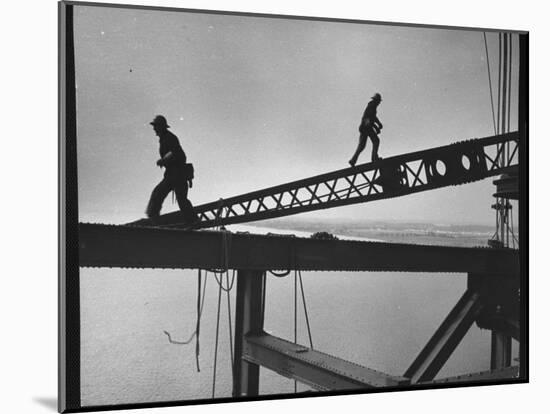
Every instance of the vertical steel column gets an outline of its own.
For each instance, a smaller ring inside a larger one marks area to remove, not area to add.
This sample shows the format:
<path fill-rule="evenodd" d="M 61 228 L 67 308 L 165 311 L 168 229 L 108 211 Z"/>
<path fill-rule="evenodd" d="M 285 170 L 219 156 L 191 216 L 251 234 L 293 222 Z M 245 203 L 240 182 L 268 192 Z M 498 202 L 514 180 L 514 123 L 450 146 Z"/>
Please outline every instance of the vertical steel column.
<path fill-rule="evenodd" d="M 239 270 L 237 277 L 236 310 L 235 323 L 235 345 L 233 383 L 233 396 L 238 397 L 242 395 L 251 396 L 258 395 L 259 389 L 259 366 L 242 359 L 245 337 L 248 334 L 259 334 L 263 332 L 264 316 L 265 284 L 265 274 L 261 271 L 249 271 Z"/>
<path fill-rule="evenodd" d="M 511 366 L 511 352 L 512 338 L 506 334 L 491 330 L 491 369 L 500 369 L 505 368 Z"/>

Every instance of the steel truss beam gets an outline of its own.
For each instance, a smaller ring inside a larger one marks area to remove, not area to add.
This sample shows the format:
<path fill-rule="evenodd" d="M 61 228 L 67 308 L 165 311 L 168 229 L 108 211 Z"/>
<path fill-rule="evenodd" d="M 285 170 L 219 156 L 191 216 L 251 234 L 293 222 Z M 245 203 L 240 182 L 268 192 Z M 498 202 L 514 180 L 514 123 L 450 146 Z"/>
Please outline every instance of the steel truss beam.
<path fill-rule="evenodd" d="M 518 251 L 508 249 L 466 248 L 338 240 L 321 240 L 289 236 L 261 235 L 212 231 L 187 231 L 172 229 L 91 224 L 79 224 L 79 262 L 81 267 L 189 268 L 215 269 L 226 268 L 244 270 L 279 270 L 294 269 L 307 270 L 437 272 L 448 272 L 478 274 L 519 272 Z"/>
<path fill-rule="evenodd" d="M 519 134 L 515 132 L 506 134 L 466 141 L 422 151 L 391 157 L 374 162 L 332 172 L 197 206 L 194 208 L 200 218 L 200 222 L 193 224 L 192 228 L 202 228 L 267 219 L 316 210 L 401 196 L 418 192 L 476 181 L 506 172 L 518 165 L 518 154 Z M 180 212 L 173 212 L 162 216 L 154 222 L 156 226 L 189 227 L 184 221 Z M 506 144 L 510 146 L 510 154 L 503 166 L 498 161 Z M 149 220 L 140 220 L 137 224 L 150 224 Z"/>
<path fill-rule="evenodd" d="M 409 384 L 409 380 L 403 377 L 393 376 L 368 368 L 359 365 L 264 333 L 259 335 L 247 335 L 243 354 L 243 358 L 247 361 L 270 369 L 285 377 L 299 381 L 321 391 L 355 389 L 360 389 L 376 387 L 404 386 Z"/>

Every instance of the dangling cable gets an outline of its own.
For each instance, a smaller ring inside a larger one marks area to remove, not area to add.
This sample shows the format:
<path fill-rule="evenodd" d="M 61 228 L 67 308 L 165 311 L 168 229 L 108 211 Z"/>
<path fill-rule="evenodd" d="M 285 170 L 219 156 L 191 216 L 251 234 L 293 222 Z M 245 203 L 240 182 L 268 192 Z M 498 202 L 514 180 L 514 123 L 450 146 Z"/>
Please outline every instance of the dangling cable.
<path fill-rule="evenodd" d="M 179 341 L 172 339 L 170 332 L 164 330 L 163 332 L 167 335 L 169 343 L 176 345 L 187 345 L 191 342 L 194 337 L 196 338 L 196 346 L 195 348 L 197 371 L 200 372 L 199 358 L 200 350 L 199 336 L 200 334 L 200 323 L 205 301 L 204 300 L 206 290 L 207 276 L 205 273 L 204 287 L 202 289 L 202 296 L 201 293 L 201 271 L 199 268 L 198 275 L 197 305 L 197 315 L 196 328 L 195 330 L 186 341 Z"/>
<path fill-rule="evenodd" d="M 201 306 L 200 295 L 202 278 L 201 269 L 199 269 L 198 274 L 198 286 L 197 309 L 197 316 L 196 331 L 195 329 L 196 335 L 196 343 L 195 352 L 196 360 L 197 372 L 200 372 L 199 358 L 200 350 L 200 322 Z"/>
<path fill-rule="evenodd" d="M 232 373 L 234 373 L 234 365 L 233 344 L 232 323 L 231 308 L 230 293 L 230 289 L 226 290 L 227 295 L 228 315 L 229 337 L 231 364 Z M 229 287 L 229 276 L 227 272 L 226 274 L 226 282 Z M 232 275 L 233 281 L 235 278 L 235 270 L 233 270 Z"/>
<path fill-rule="evenodd" d="M 235 271 L 233 270 L 231 283 L 229 280 L 229 262 L 231 233 L 224 231 L 222 239 L 221 262 L 224 268 L 220 271 L 214 271 L 214 277 L 218 285 L 218 301 L 216 327 L 214 361 L 212 385 L 212 398 L 215 398 L 215 393 L 217 369 L 217 361 L 219 338 L 219 329 L 221 309 L 221 303 L 222 291 L 225 291 L 227 295 L 228 313 L 229 333 L 230 338 L 229 342 L 230 346 L 231 364 L 232 373 L 234 378 L 234 372 L 233 339 L 231 323 L 232 318 L 231 317 L 230 292 L 234 284 L 235 278 Z M 226 279 L 226 287 L 223 286 L 223 277 L 225 273 Z M 217 274 L 221 277 L 218 279 Z"/>
<path fill-rule="evenodd" d="M 309 320 L 306 303 L 305 296 L 305 294 L 302 280 L 302 276 L 301 271 L 298 271 L 299 278 L 301 290 L 303 305 L 306 322 L 308 333 L 309 341 L 310 343 L 310 347 L 313 351 L 313 345 L 311 332 Z"/>
<path fill-rule="evenodd" d="M 261 312 L 262 312 L 261 316 L 261 320 L 264 320 L 265 316 L 266 297 L 267 283 L 267 272 L 264 271 L 262 275 L 264 282 L 262 290 L 262 307 Z"/>
<path fill-rule="evenodd" d="M 283 271 L 285 272 L 279 272 L 281 273 L 274 271 L 271 270 L 268 272 L 277 277 L 284 277 L 290 274 L 291 270 Z"/>
<path fill-rule="evenodd" d="M 218 344 L 219 340 L 219 327 L 220 315 L 221 305 L 222 287 L 219 283 L 218 296 L 218 303 L 217 316 L 216 329 L 215 342 L 214 363 L 213 370 L 212 393 L 212 398 L 214 398 L 215 394 L 216 379 L 217 363 Z"/>
<path fill-rule="evenodd" d="M 294 344 L 297 344 L 297 274 L 298 270 L 295 270 L 294 275 Z M 297 382 L 298 381 L 294 380 L 294 391 L 296 394 L 297 390 Z"/>

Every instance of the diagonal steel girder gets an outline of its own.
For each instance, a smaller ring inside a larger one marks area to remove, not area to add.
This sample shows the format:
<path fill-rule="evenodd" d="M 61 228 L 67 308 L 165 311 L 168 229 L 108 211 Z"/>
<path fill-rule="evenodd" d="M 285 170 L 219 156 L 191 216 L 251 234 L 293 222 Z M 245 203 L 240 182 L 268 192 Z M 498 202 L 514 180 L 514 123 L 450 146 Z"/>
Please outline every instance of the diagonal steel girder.
<path fill-rule="evenodd" d="M 413 193 L 476 181 L 503 173 L 518 165 L 518 155 L 519 133 L 514 132 L 505 134 L 465 141 L 426 150 L 405 154 L 288 183 L 196 206 L 195 211 L 201 220 L 191 225 L 184 220 L 180 211 L 160 216 L 155 222 L 155 226 L 187 228 L 202 228 L 267 219 L 316 210 L 402 196 Z M 511 156 L 507 158 L 505 166 L 498 163 L 498 156 L 504 145 L 508 145 Z M 130 224 L 148 225 L 152 223 L 147 220 L 142 220 Z"/>
<path fill-rule="evenodd" d="M 420 382 L 432 381 L 439 371 L 447 361 L 474 322 L 483 305 L 479 294 L 480 293 L 468 288 L 458 302 L 405 373 L 404 377 L 410 378 L 412 384 Z"/>

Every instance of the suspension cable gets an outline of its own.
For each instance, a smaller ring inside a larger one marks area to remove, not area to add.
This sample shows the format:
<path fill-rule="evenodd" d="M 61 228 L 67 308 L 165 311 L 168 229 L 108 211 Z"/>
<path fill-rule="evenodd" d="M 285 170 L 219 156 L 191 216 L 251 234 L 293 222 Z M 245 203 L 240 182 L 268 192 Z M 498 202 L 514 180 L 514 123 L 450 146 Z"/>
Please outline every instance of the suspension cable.
<path fill-rule="evenodd" d="M 507 132 L 510 132 L 510 109 L 512 101 L 512 33 L 508 33 L 508 47 L 510 50 L 508 56 L 508 117 L 507 115 L 508 121 L 508 125 Z M 510 150 L 510 145 L 508 142 L 508 153 Z"/>
<path fill-rule="evenodd" d="M 498 86 L 497 117 L 497 133 L 501 133 L 500 125 L 501 103 L 501 84 L 502 62 L 502 35 L 503 34 L 499 33 L 499 56 L 498 79 Z"/>
<path fill-rule="evenodd" d="M 505 32 L 503 35 L 503 61 L 502 84 L 502 112 L 501 123 L 502 121 L 501 132 L 503 133 L 507 131 L 505 131 L 506 125 L 507 104 L 508 90 L 507 86 L 508 76 L 508 37 Z"/>
<path fill-rule="evenodd" d="M 492 118 L 495 136 L 497 134 L 495 116 L 493 97 L 492 85 L 490 69 L 490 64 L 488 50 L 487 39 L 486 34 L 487 33 L 483 32 L 484 41 L 485 45 L 486 57 L 488 76 L 491 105 L 492 113 Z"/>

